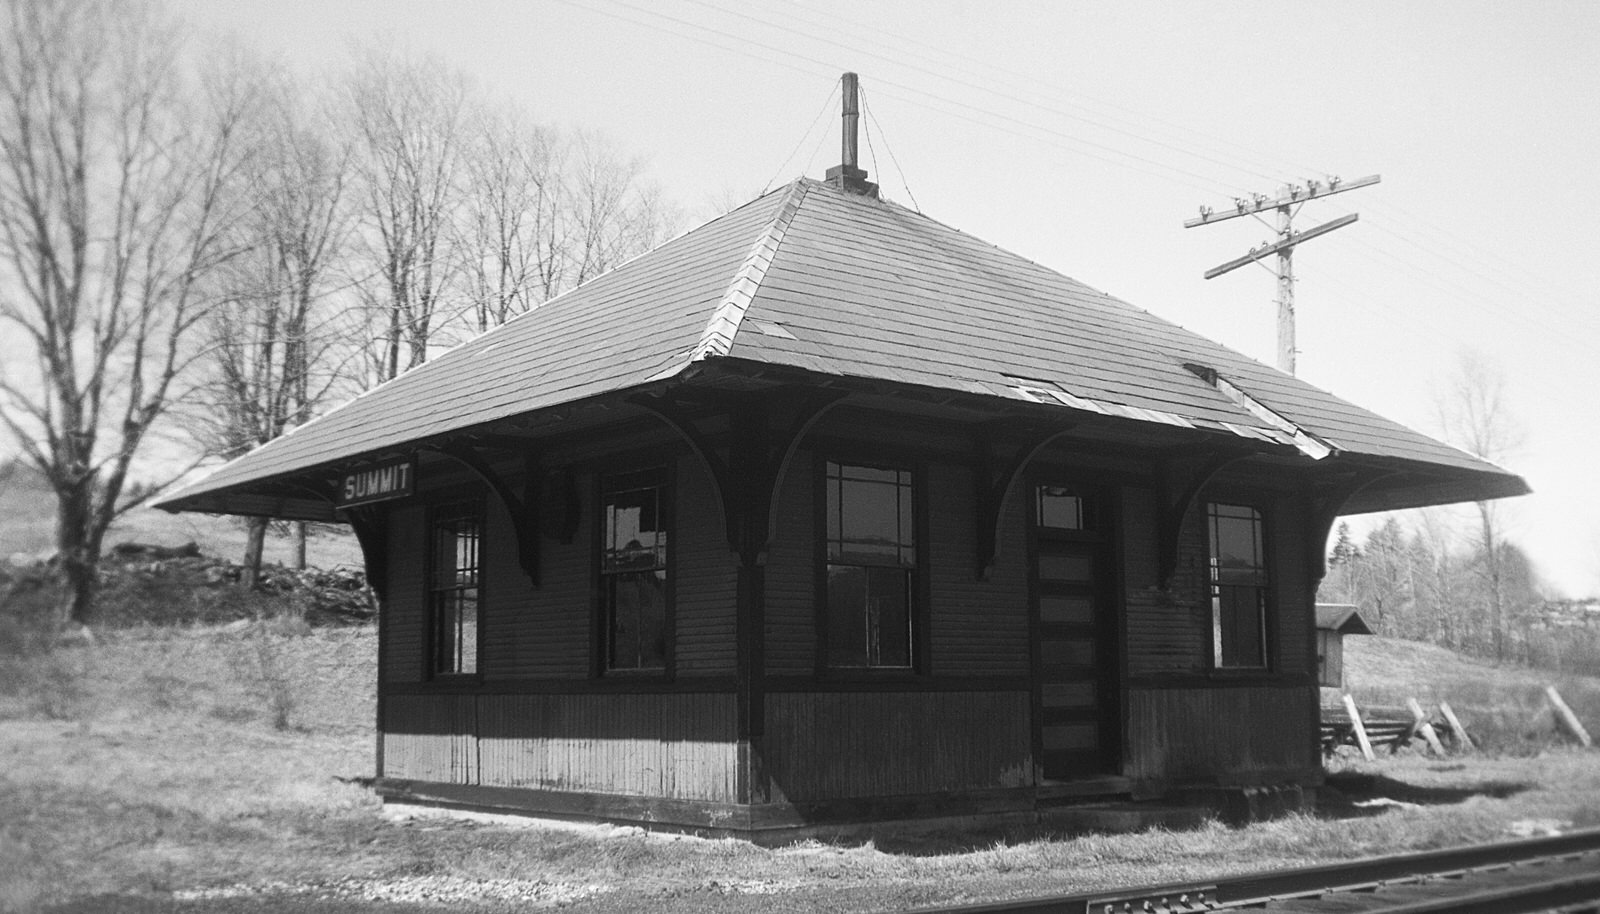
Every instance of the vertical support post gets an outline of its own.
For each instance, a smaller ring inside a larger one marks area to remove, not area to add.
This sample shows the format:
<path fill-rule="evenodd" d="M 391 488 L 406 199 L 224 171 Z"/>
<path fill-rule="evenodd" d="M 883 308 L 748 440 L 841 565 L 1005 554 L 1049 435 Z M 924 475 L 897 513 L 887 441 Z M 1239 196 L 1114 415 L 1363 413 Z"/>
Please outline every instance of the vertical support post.
<path fill-rule="evenodd" d="M 738 766 L 737 802 L 757 805 L 771 801 L 762 754 L 765 703 L 764 690 L 764 567 L 767 527 L 767 496 L 773 484 L 768 449 L 767 413 L 763 404 L 741 403 L 732 410 L 732 441 L 729 453 L 728 478 L 733 483 L 723 495 L 734 502 L 730 515 L 738 525 L 734 534 L 737 560 L 736 658 Z"/>
<path fill-rule="evenodd" d="M 1574 736 L 1583 747 L 1588 748 L 1592 746 L 1592 740 L 1585 728 L 1559 694 L 1556 688 L 1552 685 L 1545 688 L 1545 693 L 1558 719 L 1569 733 Z"/>
<path fill-rule="evenodd" d="M 1426 714 L 1417 699 L 1410 697 L 1407 701 L 1407 706 L 1413 715 L 1415 731 L 1421 734 L 1432 751 L 1439 757 L 1445 757 L 1446 753 L 1432 725 L 1428 720 Z"/>
<path fill-rule="evenodd" d="M 1351 720 L 1352 726 L 1358 742 L 1359 747 L 1364 759 L 1370 762 L 1375 760 L 1375 756 L 1359 711 L 1352 696 L 1347 693 L 1342 696 L 1343 704 Z"/>
<path fill-rule="evenodd" d="M 1439 704 L 1440 711 L 1453 733 L 1457 746 L 1465 751 L 1473 751 L 1475 747 L 1466 730 L 1448 703 L 1442 700 Z"/>
<path fill-rule="evenodd" d="M 1287 374 L 1294 375 L 1296 371 L 1294 287 L 1292 259 L 1293 245 L 1282 247 L 1278 254 L 1278 266 L 1277 287 L 1278 367 Z M 1281 242 L 1289 241 L 1292 236 L 1292 215 L 1290 206 L 1285 205 L 1278 208 L 1279 226 L 1279 237 Z"/>
<path fill-rule="evenodd" d="M 858 167 L 858 124 L 859 116 L 858 93 L 858 75 L 853 72 L 845 72 L 842 78 L 842 122 L 841 145 L 841 163 L 848 171 Z"/>

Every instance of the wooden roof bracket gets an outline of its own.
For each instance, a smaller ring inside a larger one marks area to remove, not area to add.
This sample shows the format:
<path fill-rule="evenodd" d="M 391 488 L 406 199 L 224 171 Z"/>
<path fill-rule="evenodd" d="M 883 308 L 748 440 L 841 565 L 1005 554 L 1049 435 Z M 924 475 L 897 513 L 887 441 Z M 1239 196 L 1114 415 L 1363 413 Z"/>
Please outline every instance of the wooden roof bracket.
<path fill-rule="evenodd" d="M 1003 507 L 1022 472 L 1043 449 L 1056 439 L 1077 427 L 1077 423 L 1054 423 L 1032 429 L 1028 436 L 1003 465 L 998 466 L 995 441 L 1002 426 L 997 422 L 982 428 L 974 438 L 976 456 L 975 481 L 976 487 L 975 580 L 986 581 L 992 572 L 998 549 L 999 526 Z"/>
<path fill-rule="evenodd" d="M 1200 448 L 1162 461 L 1161 472 L 1161 515 L 1159 519 L 1159 581 L 1164 590 L 1172 590 L 1177 569 L 1180 537 L 1183 523 L 1201 491 L 1223 468 L 1254 455 L 1252 450 L 1235 448 Z"/>
<path fill-rule="evenodd" d="M 1311 510 L 1310 536 L 1307 543 L 1309 566 L 1317 583 L 1326 576 L 1328 558 L 1326 542 L 1344 506 L 1354 497 L 1374 484 L 1402 475 L 1400 471 L 1366 467 L 1358 467 L 1337 477 L 1313 481 L 1309 495 Z"/>
<path fill-rule="evenodd" d="M 464 466 L 481 479 L 494 494 L 511 518 L 519 564 L 533 587 L 540 585 L 540 554 L 539 550 L 540 504 L 538 485 L 542 477 L 537 456 L 532 451 L 524 451 L 524 493 L 519 496 L 508 481 L 468 443 L 427 447 Z"/>
<path fill-rule="evenodd" d="M 731 401 L 728 406 L 732 437 L 724 457 L 681 402 L 664 396 L 640 394 L 627 399 L 662 420 L 683 438 L 711 477 L 730 548 L 747 565 L 762 564 L 776 527 L 776 489 L 793 458 L 802 439 L 824 414 L 848 396 L 846 391 L 789 389 Z M 774 427 L 772 416 L 787 414 L 787 421 Z"/>
<path fill-rule="evenodd" d="M 368 585 L 376 595 L 381 607 L 387 607 L 388 583 L 387 574 L 388 536 L 381 506 L 347 508 L 341 512 L 355 533 L 362 552 Z"/>

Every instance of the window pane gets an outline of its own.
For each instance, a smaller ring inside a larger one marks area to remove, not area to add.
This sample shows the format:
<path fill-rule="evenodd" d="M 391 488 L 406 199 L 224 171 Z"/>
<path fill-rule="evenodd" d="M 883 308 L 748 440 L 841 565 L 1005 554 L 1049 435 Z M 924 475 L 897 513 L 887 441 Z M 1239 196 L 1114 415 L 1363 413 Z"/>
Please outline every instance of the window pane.
<path fill-rule="evenodd" d="M 608 668 L 613 669 L 662 669 L 665 665 L 666 575 L 664 571 L 645 571 L 614 574 L 607 577 L 607 595 L 609 607 L 609 635 Z"/>
<path fill-rule="evenodd" d="M 478 601 L 476 589 L 462 591 L 458 606 L 458 636 L 455 673 L 475 673 L 477 666 L 478 628 Z"/>
<path fill-rule="evenodd" d="M 909 594 L 910 575 L 907 571 L 894 568 L 829 565 L 827 570 L 828 654 L 828 664 L 837 667 L 910 667 L 912 639 Z"/>
<path fill-rule="evenodd" d="M 468 674 L 477 672 L 480 599 L 478 588 L 481 571 L 481 505 L 465 504 L 436 509 L 432 525 L 433 562 L 430 572 L 430 628 L 433 641 L 431 671 L 436 674 Z"/>
<path fill-rule="evenodd" d="M 648 569 L 665 566 L 666 532 L 662 527 L 659 506 L 659 488 L 651 487 L 608 494 L 604 513 L 605 517 L 603 570 L 608 572 Z"/>
<path fill-rule="evenodd" d="M 1214 630 L 1214 647 L 1218 666 L 1241 668 L 1265 668 L 1263 593 L 1259 587 L 1222 585 L 1215 588 L 1213 596 Z"/>
<path fill-rule="evenodd" d="M 855 563 L 911 566 L 915 564 L 915 544 L 912 491 L 909 472 L 829 464 L 825 482 L 827 505 L 827 553 L 830 560 Z"/>
<path fill-rule="evenodd" d="M 1067 488 L 1051 486 L 1040 486 L 1037 490 L 1037 510 L 1038 524 L 1042 527 L 1071 530 L 1086 530 L 1083 499 Z"/>
<path fill-rule="evenodd" d="M 1259 513 L 1253 508 L 1224 505 L 1212 505 L 1212 531 L 1211 544 L 1213 565 L 1220 570 L 1238 572 L 1260 572 L 1264 568 L 1261 540 L 1261 522 Z"/>

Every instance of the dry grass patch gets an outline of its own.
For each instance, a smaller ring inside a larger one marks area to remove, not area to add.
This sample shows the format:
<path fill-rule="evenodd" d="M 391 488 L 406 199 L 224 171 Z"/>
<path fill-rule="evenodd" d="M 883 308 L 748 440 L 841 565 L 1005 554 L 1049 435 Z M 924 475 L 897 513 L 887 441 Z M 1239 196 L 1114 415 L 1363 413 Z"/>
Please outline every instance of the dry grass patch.
<path fill-rule="evenodd" d="M 806 842 L 779 848 L 596 826 L 555 828 L 426 817 L 395 821 L 358 781 L 372 773 L 375 639 L 370 629 L 311 631 L 293 626 L 108 632 L 94 647 L 64 649 L 38 661 L 62 664 L 78 692 L 54 714 L 37 706 L 38 691 L 0 693 L 0 910 L 31 910 L 68 902 L 72 910 L 333 912 L 422 910 L 519 911 L 555 906 L 572 911 L 870 911 L 1207 878 L 1221 873 L 1309 863 L 1508 836 L 1519 828 L 1600 824 L 1600 755 L 1560 749 L 1535 756 L 1432 761 L 1409 755 L 1371 765 L 1339 762 L 1327 818 L 1300 816 L 1237 830 L 1213 824 L 1194 832 L 1070 837 L 1027 831 L 915 836 L 853 844 Z M 293 700 L 288 729 L 275 728 L 273 689 L 259 655 L 264 643 L 274 654 L 270 669 Z"/>

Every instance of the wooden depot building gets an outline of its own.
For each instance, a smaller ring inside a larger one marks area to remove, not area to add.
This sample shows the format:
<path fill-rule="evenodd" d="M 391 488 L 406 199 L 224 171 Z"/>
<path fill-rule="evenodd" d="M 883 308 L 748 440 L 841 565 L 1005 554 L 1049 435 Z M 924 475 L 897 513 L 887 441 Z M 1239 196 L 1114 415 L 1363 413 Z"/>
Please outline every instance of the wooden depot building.
<path fill-rule="evenodd" d="M 853 163 L 769 193 L 434 359 L 228 464 L 162 503 L 168 509 L 349 522 L 380 600 L 377 783 L 387 799 L 773 838 L 811 827 L 896 820 L 1025 821 L 1072 803 L 1272 796 L 1280 807 L 1308 803 L 1321 779 L 1315 597 L 1328 531 L 1337 515 L 1524 494 L 1523 480 L 1057 273 L 880 198 Z"/>

